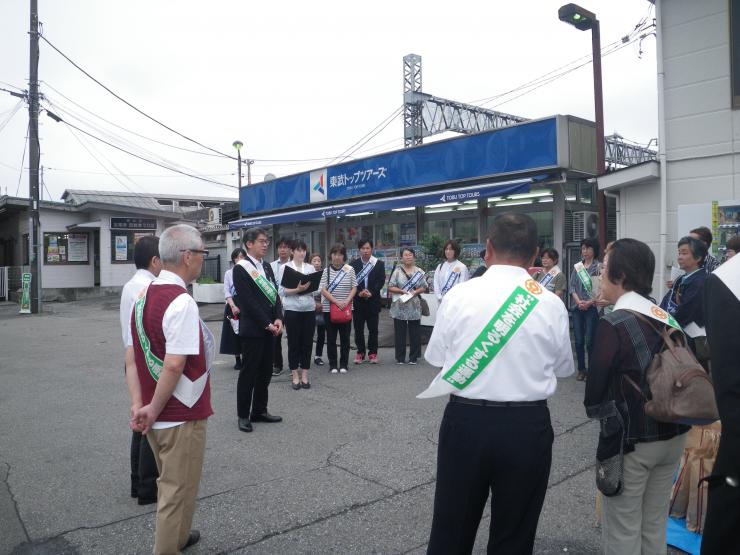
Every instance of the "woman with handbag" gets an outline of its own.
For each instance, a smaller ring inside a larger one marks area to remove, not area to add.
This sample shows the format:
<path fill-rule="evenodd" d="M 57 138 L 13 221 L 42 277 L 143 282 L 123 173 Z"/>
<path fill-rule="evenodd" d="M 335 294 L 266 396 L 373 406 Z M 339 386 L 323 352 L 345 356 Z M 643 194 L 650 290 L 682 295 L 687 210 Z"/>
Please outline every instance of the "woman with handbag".
<path fill-rule="evenodd" d="M 288 358 L 292 379 L 292 389 L 297 390 L 310 388 L 308 377 L 308 372 L 310 365 L 315 325 L 315 302 L 312 294 L 306 292 L 310 285 L 308 281 L 299 284 L 294 288 L 286 288 L 281 285 L 279 291 L 283 304 L 286 329 L 288 333 Z M 307 244 L 300 239 L 293 242 L 293 251 L 292 260 L 284 265 L 298 272 L 307 275 L 315 272 L 314 267 L 306 261 Z"/>
<path fill-rule="evenodd" d="M 658 331 L 663 326 L 678 326 L 673 319 L 650 299 L 655 263 L 654 255 L 647 245 L 634 239 L 621 239 L 616 241 L 605 257 L 601 285 L 601 297 L 614 304 L 614 311 L 604 316 L 598 323 L 595 336 L 599 348 L 594 351 L 590 370 L 587 376 L 584 403 L 588 417 L 601 419 L 601 428 L 597 450 L 596 478 L 597 486 L 604 496 L 602 515 L 602 536 L 603 552 L 607 554 L 666 553 L 666 524 L 673 477 L 683 451 L 688 426 L 657 421 L 646 414 L 645 403 L 651 396 L 646 378 L 646 372 L 656 354 L 662 349 L 664 341 Z"/>
<path fill-rule="evenodd" d="M 427 290 L 424 272 L 415 265 L 415 252 L 409 248 L 402 248 L 401 253 L 401 264 L 395 268 L 389 280 L 388 291 L 393 294 L 390 313 L 394 323 L 395 347 L 395 357 L 397 364 L 405 364 L 407 329 L 410 343 L 408 364 L 415 365 L 421 354 L 421 337 L 420 322 L 422 314 L 422 299 L 420 295 Z"/>
<path fill-rule="evenodd" d="M 238 323 L 239 309 L 236 303 L 236 292 L 233 283 L 233 267 L 241 260 L 246 259 L 246 252 L 241 248 L 235 248 L 231 254 L 232 267 L 225 271 L 223 283 L 224 285 L 225 305 L 219 353 L 222 354 L 231 354 L 235 356 L 235 361 L 234 370 L 241 370 L 242 365 L 241 350 L 241 343 L 237 334 L 238 328 Z"/>
<path fill-rule="evenodd" d="M 341 373 L 346 373 L 349 360 L 351 321 L 352 323 L 352 301 L 357 289 L 356 276 L 353 268 L 346 264 L 346 248 L 340 244 L 334 244 L 329 253 L 330 263 L 323 272 L 319 288 L 323 297 L 322 302 L 327 334 L 327 352 L 332 374 Z M 340 339 L 340 355 L 338 361 L 336 344 L 337 334 Z"/>

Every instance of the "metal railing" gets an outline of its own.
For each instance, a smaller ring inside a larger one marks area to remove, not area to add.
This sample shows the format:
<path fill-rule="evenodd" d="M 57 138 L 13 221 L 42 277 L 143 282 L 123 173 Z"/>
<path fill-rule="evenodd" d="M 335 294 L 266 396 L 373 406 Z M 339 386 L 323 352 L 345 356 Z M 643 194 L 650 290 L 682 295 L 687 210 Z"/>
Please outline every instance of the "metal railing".
<path fill-rule="evenodd" d="M 30 272 L 30 266 L 7 266 L 3 267 L 0 267 L 0 298 L 8 301 L 10 292 L 18 290 L 22 288 L 22 274 L 25 273 Z"/>

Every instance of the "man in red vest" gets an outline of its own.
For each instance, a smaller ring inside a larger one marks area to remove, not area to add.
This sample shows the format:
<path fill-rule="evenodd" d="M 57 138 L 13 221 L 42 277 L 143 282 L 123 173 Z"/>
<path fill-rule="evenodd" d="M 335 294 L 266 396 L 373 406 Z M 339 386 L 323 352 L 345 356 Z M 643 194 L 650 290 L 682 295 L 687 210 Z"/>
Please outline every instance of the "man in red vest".
<path fill-rule="evenodd" d="M 163 269 L 135 304 L 131 322 L 132 331 L 126 354 L 126 376 L 131 398 L 131 428 L 145 434 L 153 451 L 160 475 L 158 492 L 154 555 L 176 553 L 198 542 L 201 534 L 191 527 L 204 456 L 207 418 L 213 413 L 210 401 L 209 367 L 215 352 L 213 336 L 200 319 L 197 305 L 186 289 L 200 274 L 206 251 L 198 231 L 189 225 L 176 225 L 165 230 L 160 239 L 159 248 Z"/>

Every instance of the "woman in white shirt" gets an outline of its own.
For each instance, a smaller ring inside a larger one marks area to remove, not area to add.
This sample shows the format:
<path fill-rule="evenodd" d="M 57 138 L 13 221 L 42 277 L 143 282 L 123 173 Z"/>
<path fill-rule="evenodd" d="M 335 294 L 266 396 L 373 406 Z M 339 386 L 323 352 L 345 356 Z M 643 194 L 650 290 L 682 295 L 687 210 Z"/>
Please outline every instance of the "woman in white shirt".
<path fill-rule="evenodd" d="M 279 291 L 283 304 L 286 329 L 288 330 L 288 361 L 292 377 L 292 388 L 295 390 L 311 388 L 308 378 L 313 342 L 313 338 L 315 327 L 315 303 L 313 295 L 304 292 L 310 287 L 310 282 L 301 283 L 295 288 L 287 289 L 280 285 Z M 293 259 L 285 265 L 300 273 L 308 275 L 315 271 L 313 266 L 305 261 L 307 250 L 307 244 L 300 240 L 295 240 L 293 248 Z"/>
<path fill-rule="evenodd" d="M 232 325 L 232 321 L 238 322 L 239 309 L 235 301 L 236 292 L 233 283 L 233 267 L 241 260 L 246 259 L 246 252 L 241 247 L 233 250 L 231 255 L 232 267 L 225 272 L 223 282 L 224 286 L 225 306 L 219 352 L 222 354 L 231 354 L 235 356 L 235 361 L 234 370 L 241 370 L 242 365 L 241 352 L 241 342 Z"/>
<path fill-rule="evenodd" d="M 443 250 L 445 261 L 437 266 L 434 275 L 434 292 L 439 302 L 446 294 L 453 287 L 468 280 L 469 276 L 468 268 L 463 263 L 458 260 L 460 253 L 460 246 L 453 240 L 449 240 L 445 242 Z"/>

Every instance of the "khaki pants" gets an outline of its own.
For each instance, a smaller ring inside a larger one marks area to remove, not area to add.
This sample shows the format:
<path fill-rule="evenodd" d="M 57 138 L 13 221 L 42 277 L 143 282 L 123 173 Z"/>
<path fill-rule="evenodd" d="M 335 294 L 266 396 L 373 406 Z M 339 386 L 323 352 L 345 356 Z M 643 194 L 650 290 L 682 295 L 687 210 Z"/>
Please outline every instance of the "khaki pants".
<path fill-rule="evenodd" d="M 154 555 L 177 555 L 188 540 L 194 514 L 196 498 L 202 470 L 205 446 L 206 426 L 205 420 L 189 421 L 175 427 L 150 431 L 147 435 L 159 472 Z"/>
<path fill-rule="evenodd" d="M 686 439 L 686 434 L 681 434 L 669 440 L 646 443 L 637 443 L 635 451 L 624 456 L 624 471 L 623 490 L 619 496 L 603 498 L 602 539 L 603 552 L 608 555 L 654 555 L 666 553 L 666 527 L 670 494 L 674 475 L 682 453 Z"/>

